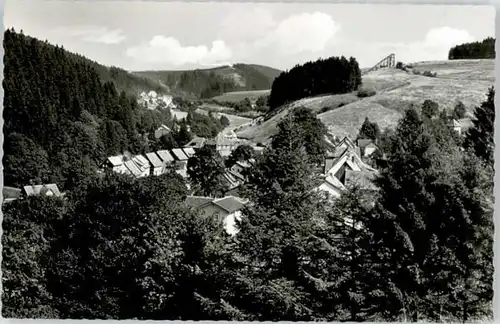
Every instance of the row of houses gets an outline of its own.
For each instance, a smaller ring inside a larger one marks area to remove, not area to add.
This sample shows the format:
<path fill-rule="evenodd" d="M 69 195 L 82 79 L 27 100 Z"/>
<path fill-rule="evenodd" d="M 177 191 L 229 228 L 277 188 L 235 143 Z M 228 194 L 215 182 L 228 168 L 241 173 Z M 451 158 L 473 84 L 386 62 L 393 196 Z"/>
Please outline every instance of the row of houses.
<path fill-rule="evenodd" d="M 161 150 L 154 152 L 147 153 L 143 155 L 137 155 L 133 156 L 129 154 L 124 154 L 108 157 L 103 167 L 118 173 L 133 175 L 138 178 L 152 175 L 157 176 L 161 175 L 172 169 L 183 177 L 187 178 L 187 160 L 196 153 L 193 148 L 176 148 L 171 150 Z"/>
<path fill-rule="evenodd" d="M 64 196 L 64 193 L 61 193 L 57 185 L 55 184 L 41 184 L 39 185 L 29 185 L 25 186 L 21 189 L 9 186 L 5 186 L 2 188 L 3 204 L 7 203 L 30 196 L 51 196 L 60 197 Z"/>

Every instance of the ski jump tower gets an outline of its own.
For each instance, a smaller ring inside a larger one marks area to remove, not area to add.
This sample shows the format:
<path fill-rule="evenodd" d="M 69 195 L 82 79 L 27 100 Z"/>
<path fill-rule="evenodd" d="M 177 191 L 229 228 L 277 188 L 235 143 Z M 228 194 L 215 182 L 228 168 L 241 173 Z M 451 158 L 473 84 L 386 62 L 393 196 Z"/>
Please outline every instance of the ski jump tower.
<path fill-rule="evenodd" d="M 396 63 L 395 59 L 395 55 L 396 54 L 392 53 L 386 57 L 376 64 L 371 68 L 367 70 L 362 74 L 364 74 L 377 70 L 381 68 L 388 67 L 395 67 Z"/>

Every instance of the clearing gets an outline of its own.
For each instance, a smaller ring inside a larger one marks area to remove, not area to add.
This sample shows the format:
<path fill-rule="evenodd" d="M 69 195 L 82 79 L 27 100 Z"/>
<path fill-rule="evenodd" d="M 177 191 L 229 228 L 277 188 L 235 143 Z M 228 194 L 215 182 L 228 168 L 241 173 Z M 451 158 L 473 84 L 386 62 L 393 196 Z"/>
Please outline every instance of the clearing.
<path fill-rule="evenodd" d="M 490 59 L 482 60 L 458 60 L 421 62 L 412 64 L 413 70 L 421 73 L 427 70 L 437 73 L 437 77 L 428 77 L 394 68 L 384 68 L 370 72 L 363 76 L 363 87 L 376 89 L 377 93 L 373 97 L 361 98 L 357 97 L 356 93 L 350 93 L 338 95 L 326 95 L 301 99 L 292 103 L 279 108 L 267 116 L 262 121 L 251 123 L 239 129 L 237 135 L 242 138 L 264 143 L 268 141 L 270 137 L 276 133 L 276 125 L 289 111 L 299 106 L 303 106 L 313 110 L 328 128 L 331 135 L 355 137 L 366 117 L 375 122 L 383 129 L 387 127 L 391 128 L 395 126 L 405 110 L 411 105 L 419 106 L 427 99 L 437 102 L 441 108 L 452 110 L 458 101 L 462 101 L 467 108 L 469 114 L 485 100 L 488 88 L 494 85 L 495 80 L 494 71 L 494 60 Z"/>

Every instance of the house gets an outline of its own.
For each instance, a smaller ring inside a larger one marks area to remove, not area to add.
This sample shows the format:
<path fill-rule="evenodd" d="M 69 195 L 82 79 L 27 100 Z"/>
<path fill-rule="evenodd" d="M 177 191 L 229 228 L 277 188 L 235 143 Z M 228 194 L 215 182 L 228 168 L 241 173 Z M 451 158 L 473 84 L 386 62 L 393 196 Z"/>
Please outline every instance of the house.
<path fill-rule="evenodd" d="M 147 153 L 146 156 L 149 162 L 151 167 L 150 174 L 157 176 L 163 174 L 166 164 L 160 159 L 156 153 L 152 152 L 153 153 Z"/>
<path fill-rule="evenodd" d="M 4 204 L 21 198 L 22 196 L 22 190 L 17 188 L 5 186 L 2 188 L 3 202 Z"/>
<path fill-rule="evenodd" d="M 154 135 L 156 139 L 158 139 L 165 135 L 167 135 L 171 133 L 171 129 L 165 125 L 161 125 L 157 130 L 156 128 Z"/>
<path fill-rule="evenodd" d="M 358 139 L 357 144 L 357 145 L 360 149 L 361 156 L 364 157 L 368 157 L 372 155 L 377 149 L 378 151 L 378 146 L 375 144 L 373 140 L 369 139 Z"/>
<path fill-rule="evenodd" d="M 149 162 L 148 159 L 141 155 L 137 155 L 133 157 L 132 160 L 136 165 L 140 171 L 140 173 L 139 177 L 145 177 L 150 175 L 150 169 L 151 167 Z"/>
<path fill-rule="evenodd" d="M 184 161 L 176 161 L 175 164 L 175 172 L 179 174 L 181 177 L 186 178 L 188 177 L 187 172 L 187 162 L 186 160 Z"/>
<path fill-rule="evenodd" d="M 334 198 L 339 197 L 341 192 L 354 185 L 359 185 L 361 190 L 370 191 L 378 190 L 372 181 L 378 172 L 373 168 L 363 162 L 353 144 L 350 140 L 342 140 L 331 155 L 325 159 L 324 170 L 324 180 L 316 189 L 327 193 Z"/>
<path fill-rule="evenodd" d="M 229 129 L 225 129 L 218 134 L 217 138 L 219 139 L 223 139 L 233 141 L 237 141 L 238 139 L 237 135 L 236 134 L 233 130 Z"/>
<path fill-rule="evenodd" d="M 127 158 L 125 155 L 116 155 L 118 156 L 114 156 L 108 157 L 105 163 L 105 167 L 110 168 L 113 172 L 124 173 L 128 173 L 128 170 L 125 165 L 125 160 L 126 162 Z"/>
<path fill-rule="evenodd" d="M 165 165 L 165 166 L 169 166 L 174 163 L 175 159 L 172 156 L 168 150 L 160 150 L 156 152 L 156 153 L 161 160 Z"/>
<path fill-rule="evenodd" d="M 186 155 L 181 148 L 174 148 L 176 149 L 172 149 L 171 151 L 173 154 L 174 159 L 177 161 L 186 161 L 188 160 L 188 156 L 186 156 Z"/>
<path fill-rule="evenodd" d="M 473 123 L 471 119 L 469 118 L 462 118 L 462 119 L 455 120 L 457 119 L 452 119 L 449 125 L 452 129 L 460 135 L 463 135 L 469 128 L 473 127 Z"/>
<path fill-rule="evenodd" d="M 193 157 L 191 156 L 195 155 L 195 150 L 193 148 L 187 147 L 189 148 L 183 148 L 182 150 L 188 158 Z"/>
<path fill-rule="evenodd" d="M 252 158 L 247 161 L 236 161 L 234 165 L 230 168 L 231 171 L 236 172 L 240 174 L 244 172 L 243 171 L 248 169 L 252 167 L 255 162 L 255 159 Z"/>
<path fill-rule="evenodd" d="M 198 149 L 202 148 L 205 144 L 206 140 L 206 138 L 202 137 L 195 137 L 183 147 L 187 148 L 189 147 L 191 148 Z"/>
<path fill-rule="evenodd" d="M 24 194 L 27 196 L 33 196 L 37 195 L 46 196 L 54 196 L 58 197 L 62 196 L 62 195 L 58 188 L 56 184 L 48 184 L 44 185 L 34 185 L 24 186 Z"/>
<path fill-rule="evenodd" d="M 127 169 L 129 174 L 130 174 L 137 178 L 142 176 L 143 172 L 139 168 L 134 162 L 133 160 L 128 160 L 124 163 Z"/>
<path fill-rule="evenodd" d="M 188 113 L 180 110 L 178 109 L 170 109 L 170 112 L 173 118 L 174 118 L 178 121 L 179 121 L 183 120 L 187 118 Z"/>
<path fill-rule="evenodd" d="M 227 196 L 223 198 L 217 198 L 194 196 L 188 196 L 185 202 L 187 206 L 196 210 L 200 211 L 201 215 L 207 217 L 216 217 L 222 224 L 227 233 L 234 236 L 239 231 L 236 225 L 236 220 L 241 220 L 241 211 L 245 205 L 247 203 L 241 199 L 234 196 Z"/>

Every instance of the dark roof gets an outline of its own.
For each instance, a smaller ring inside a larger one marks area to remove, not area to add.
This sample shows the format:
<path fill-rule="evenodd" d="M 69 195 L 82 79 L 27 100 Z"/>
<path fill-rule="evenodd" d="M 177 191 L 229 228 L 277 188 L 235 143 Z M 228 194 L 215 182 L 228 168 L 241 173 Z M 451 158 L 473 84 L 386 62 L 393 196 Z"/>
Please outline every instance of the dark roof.
<path fill-rule="evenodd" d="M 229 213 L 233 213 L 234 212 L 242 209 L 244 205 L 241 201 L 232 196 L 228 196 L 223 198 L 217 199 L 212 202 L 213 203 L 221 208 L 225 210 Z"/>
<path fill-rule="evenodd" d="M 22 194 L 22 190 L 17 188 L 5 186 L 2 189 L 4 201 L 6 199 L 15 199 L 20 198 L 21 194 Z"/>

